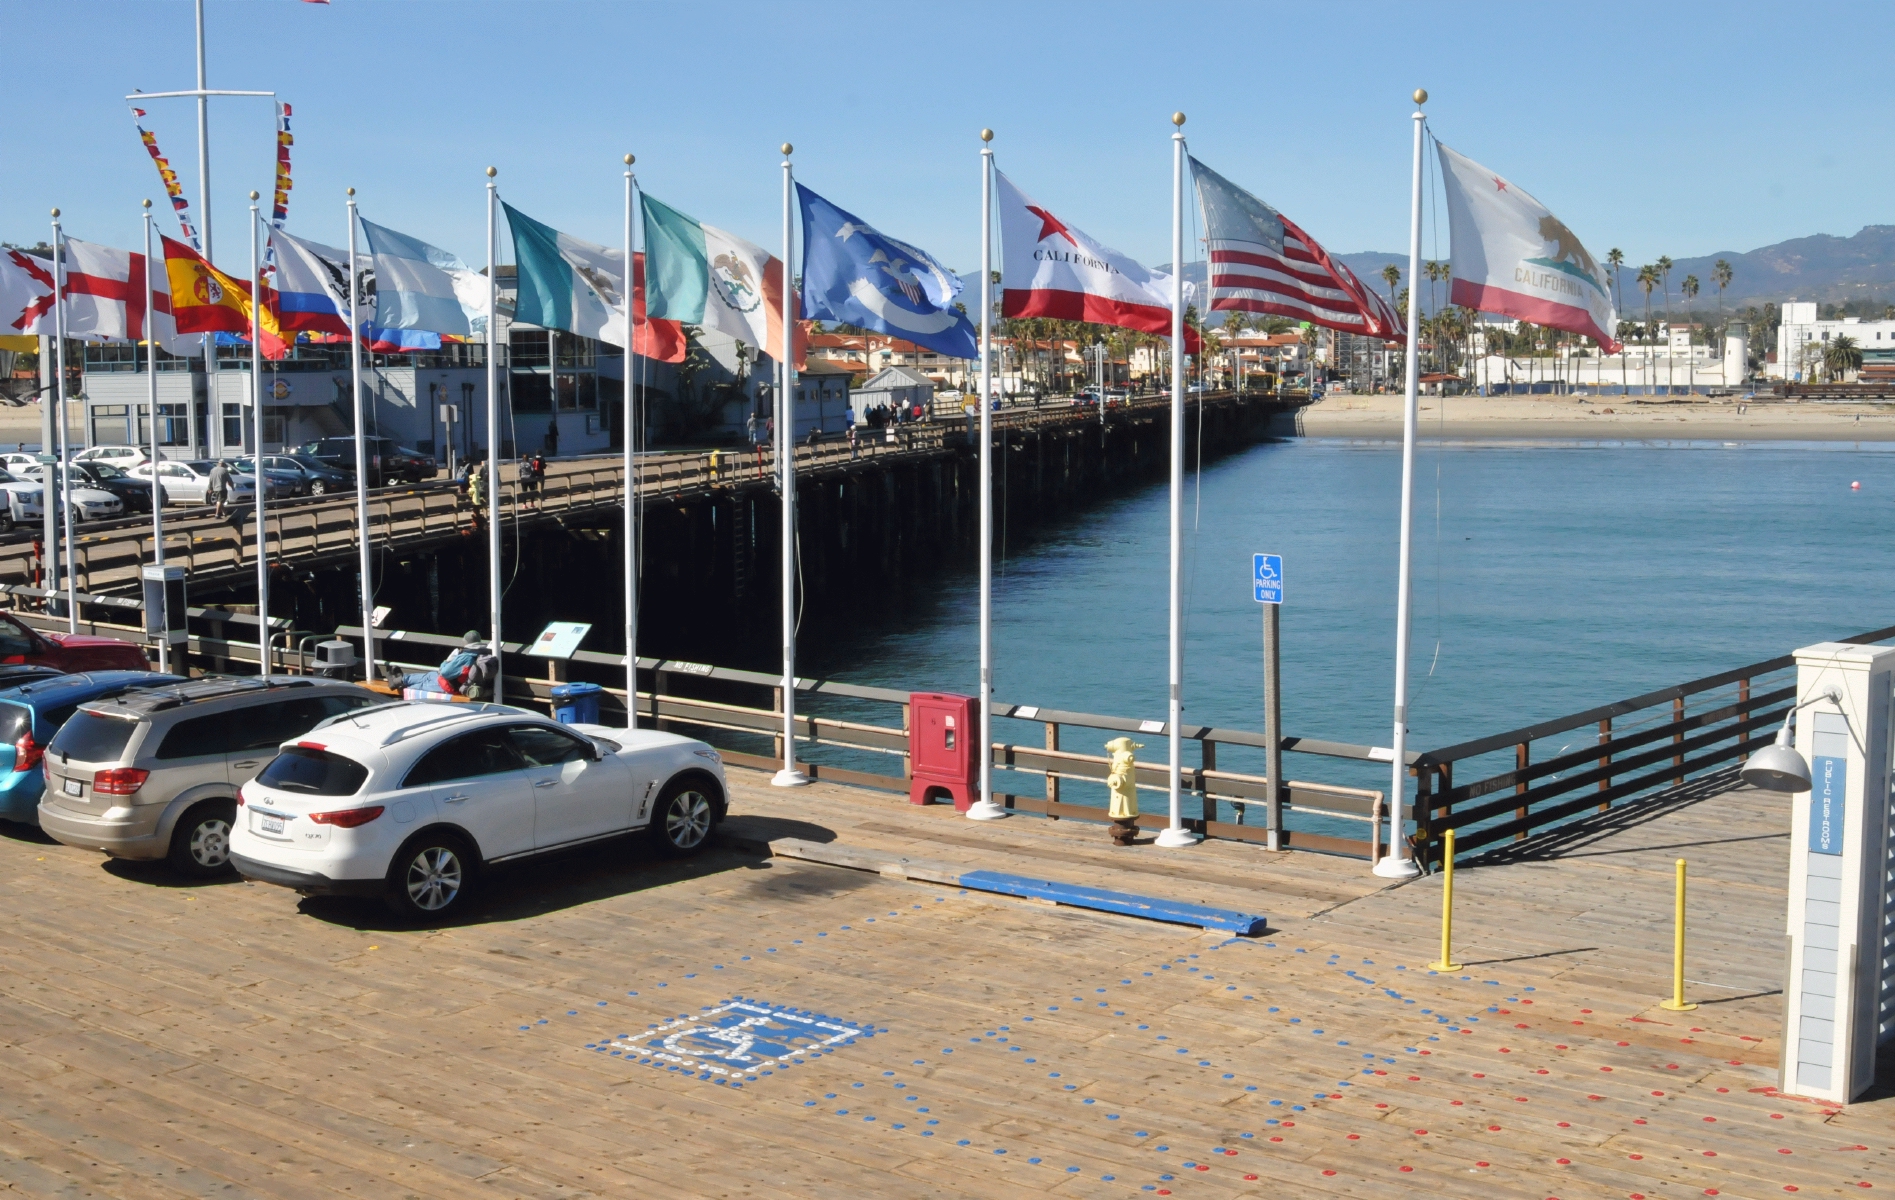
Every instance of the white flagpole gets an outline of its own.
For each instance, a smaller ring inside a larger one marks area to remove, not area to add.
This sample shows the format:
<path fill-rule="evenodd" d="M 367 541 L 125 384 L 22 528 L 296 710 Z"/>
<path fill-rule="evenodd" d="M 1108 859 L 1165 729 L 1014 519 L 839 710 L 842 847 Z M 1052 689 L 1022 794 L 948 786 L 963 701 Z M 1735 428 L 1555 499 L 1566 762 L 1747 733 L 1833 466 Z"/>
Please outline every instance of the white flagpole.
<path fill-rule="evenodd" d="M 251 396 L 254 433 L 255 522 L 256 526 L 260 674 L 267 677 L 270 673 L 269 589 L 265 510 L 267 489 L 267 476 L 264 463 L 261 370 L 261 314 L 264 302 L 262 277 L 260 273 L 258 191 L 250 191 L 250 217 L 252 312 Z"/>
<path fill-rule="evenodd" d="M 624 157 L 625 204 L 623 237 L 625 274 L 622 289 L 627 318 L 622 390 L 623 410 L 624 530 L 624 595 L 626 632 L 626 729 L 637 729 L 637 539 L 633 380 L 635 351 L 635 263 L 633 238 L 634 156 L 627 153 Z"/>
<path fill-rule="evenodd" d="M 351 410 L 355 432 L 356 488 L 359 588 L 364 639 L 364 679 L 372 681 L 376 676 L 371 544 L 368 511 L 368 490 L 361 352 L 362 335 L 358 307 L 358 294 L 361 290 L 362 274 L 357 259 L 357 206 L 354 187 L 347 188 L 347 205 L 349 272 L 349 318 L 351 353 Z"/>
<path fill-rule="evenodd" d="M 794 457 L 795 395 L 793 283 L 793 173 L 790 158 L 794 146 L 782 143 L 783 198 L 782 225 L 783 242 L 780 386 L 776 411 L 776 447 L 779 469 L 781 532 L 781 576 L 782 602 L 784 751 L 783 766 L 771 779 L 776 787 L 806 786 L 810 779 L 797 768 L 795 745 L 795 684 L 794 663 L 795 635 L 796 542 Z"/>
<path fill-rule="evenodd" d="M 77 634 L 76 581 L 72 548 L 74 544 L 72 511 L 68 497 L 70 472 L 66 402 L 66 308 L 64 300 L 64 242 L 58 210 L 53 209 L 53 240 L 57 353 L 56 430 L 58 463 L 45 472 L 53 481 L 44 490 L 48 514 L 53 512 L 52 506 L 56 503 L 64 536 L 63 550 L 54 561 L 63 566 L 69 632 Z"/>
<path fill-rule="evenodd" d="M 165 561 L 163 534 L 163 493 L 159 470 L 161 462 L 156 369 L 156 328 L 155 289 L 152 279 L 152 224 L 151 201 L 145 198 L 143 205 L 145 272 L 144 330 L 147 348 L 148 403 L 150 417 L 151 443 L 152 532 L 154 543 L 153 566 L 162 567 Z M 170 637 L 161 632 L 158 644 L 160 672 L 170 671 Z"/>
<path fill-rule="evenodd" d="M 485 497 L 488 510 L 488 524 L 491 649 L 496 661 L 493 701 L 504 703 L 504 670 L 502 628 L 502 571 L 498 492 L 499 478 L 499 392 L 497 362 L 497 214 L 496 167 L 486 167 L 487 191 L 488 306 L 486 350 L 487 364 L 487 484 Z"/>
<path fill-rule="evenodd" d="M 1407 331 L 1401 512 L 1391 778 L 1389 801 L 1388 853 L 1373 865 L 1375 875 L 1392 878 L 1408 878 L 1419 874 L 1419 869 L 1406 852 L 1404 807 L 1407 793 L 1405 754 L 1409 650 L 1412 507 L 1414 454 L 1417 418 L 1419 321 L 1419 290 L 1413 285 L 1420 272 L 1422 216 L 1422 157 L 1425 114 L 1419 108 L 1427 99 L 1426 91 L 1417 89 L 1413 97 L 1418 109 L 1413 114 L 1413 151 Z"/>
<path fill-rule="evenodd" d="M 1195 844 L 1200 837 L 1183 827 L 1181 811 L 1181 725 L 1183 709 L 1182 536 L 1182 499 L 1184 476 L 1185 337 L 1183 287 L 1183 241 L 1184 113 L 1173 113 L 1174 133 L 1172 240 L 1172 402 L 1170 418 L 1169 587 L 1168 750 L 1169 825 L 1155 838 L 1158 846 L 1179 847 Z"/>
<path fill-rule="evenodd" d="M 964 815 L 972 820 L 996 820 L 1010 815 L 1007 809 L 992 800 L 992 709 L 993 685 L 992 627 L 992 444 L 989 341 L 992 310 L 992 277 L 991 210 L 993 155 L 991 148 L 992 130 L 982 129 L 982 136 L 981 331 L 980 351 L 981 375 L 979 406 L 980 543 L 979 680 L 980 690 L 978 728 L 979 778 L 977 798 Z"/>

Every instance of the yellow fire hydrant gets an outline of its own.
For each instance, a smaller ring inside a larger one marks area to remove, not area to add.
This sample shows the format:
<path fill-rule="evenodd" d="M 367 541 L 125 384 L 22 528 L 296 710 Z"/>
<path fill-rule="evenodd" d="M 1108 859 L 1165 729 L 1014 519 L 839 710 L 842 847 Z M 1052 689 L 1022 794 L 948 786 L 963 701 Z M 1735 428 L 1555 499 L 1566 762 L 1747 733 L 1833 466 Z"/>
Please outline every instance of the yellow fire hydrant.
<path fill-rule="evenodd" d="M 1104 744 L 1112 756 L 1106 782 L 1110 793 L 1109 815 L 1112 819 L 1111 836 L 1115 845 L 1132 845 L 1136 832 L 1136 818 L 1138 814 L 1135 774 L 1135 750 L 1143 746 L 1122 735 Z"/>

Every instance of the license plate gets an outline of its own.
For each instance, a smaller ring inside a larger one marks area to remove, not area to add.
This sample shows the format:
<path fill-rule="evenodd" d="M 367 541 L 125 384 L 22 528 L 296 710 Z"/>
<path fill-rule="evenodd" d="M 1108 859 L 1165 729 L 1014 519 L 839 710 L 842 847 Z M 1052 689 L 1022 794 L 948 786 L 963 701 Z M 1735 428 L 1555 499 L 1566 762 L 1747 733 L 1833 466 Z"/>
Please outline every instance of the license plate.
<path fill-rule="evenodd" d="M 67 779 L 63 781 L 63 788 L 64 794 L 72 796 L 79 796 L 83 794 L 83 786 L 81 782 L 75 779 Z"/>
<path fill-rule="evenodd" d="M 261 819 L 261 832 L 268 834 L 282 834 L 284 827 L 284 821 L 282 817 L 264 816 Z"/>

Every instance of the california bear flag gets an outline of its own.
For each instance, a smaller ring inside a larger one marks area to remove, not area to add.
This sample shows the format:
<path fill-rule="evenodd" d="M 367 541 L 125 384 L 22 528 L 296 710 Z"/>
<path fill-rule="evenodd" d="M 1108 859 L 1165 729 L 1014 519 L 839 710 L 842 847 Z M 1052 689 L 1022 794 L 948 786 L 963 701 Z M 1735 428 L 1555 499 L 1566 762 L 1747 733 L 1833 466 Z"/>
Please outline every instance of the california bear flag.
<path fill-rule="evenodd" d="M 1591 337 L 1609 354 L 1622 348 L 1614 336 L 1616 317 L 1606 273 L 1571 230 L 1529 193 L 1479 164 L 1437 143 L 1450 218 L 1452 264 L 1450 302 L 1470 309 L 1502 315 Z"/>

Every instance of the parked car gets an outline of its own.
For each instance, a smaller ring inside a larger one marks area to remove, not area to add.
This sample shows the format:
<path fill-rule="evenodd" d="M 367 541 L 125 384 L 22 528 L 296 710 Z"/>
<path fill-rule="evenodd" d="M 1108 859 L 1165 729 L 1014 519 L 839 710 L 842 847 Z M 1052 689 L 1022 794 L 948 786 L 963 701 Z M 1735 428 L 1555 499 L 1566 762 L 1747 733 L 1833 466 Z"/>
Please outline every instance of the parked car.
<path fill-rule="evenodd" d="M 0 664 L 23 664 L 48 667 L 64 672 L 73 672 L 118 669 L 146 671 L 150 669 L 144 649 L 134 643 L 99 636 L 58 632 L 41 632 L 32 629 L 10 614 L 0 613 Z"/>
<path fill-rule="evenodd" d="M 6 502 L 0 509 L 0 532 L 9 532 L 13 525 L 41 519 L 44 515 L 42 486 L 37 482 L 20 477 L 0 468 L 0 490 L 4 491 Z"/>
<path fill-rule="evenodd" d="M 62 843 L 128 859 L 165 859 L 186 875 L 207 876 L 226 870 L 238 790 L 275 755 L 278 744 L 296 739 L 327 718 L 377 703 L 380 697 L 353 684 L 295 676 L 242 679 L 208 678 L 153 688 L 81 705 L 50 743 L 44 757 L 46 785 L 38 811 L 41 829 Z"/>
<path fill-rule="evenodd" d="M 0 456 L 0 467 L 10 471 L 20 472 L 26 467 L 36 465 L 38 461 L 38 456 L 21 452 L 8 452 Z"/>
<path fill-rule="evenodd" d="M 301 475 L 305 494 L 319 495 L 353 490 L 355 483 L 354 472 L 337 469 L 312 456 L 300 454 L 266 456 L 266 467 L 273 473 L 281 471 Z"/>
<path fill-rule="evenodd" d="M 36 824 L 38 806 L 44 787 L 42 759 L 46 747 L 80 704 L 113 697 L 135 689 L 185 682 L 183 677 L 149 671 L 114 670 L 71 674 L 52 673 L 28 680 L 0 679 L 0 819 Z"/>
<path fill-rule="evenodd" d="M 148 460 L 150 455 L 141 447 L 126 445 L 104 445 L 90 448 L 74 455 L 72 461 L 79 463 L 104 463 L 124 469 Z"/>
<path fill-rule="evenodd" d="M 135 478 L 120 466 L 104 460 L 81 462 L 75 460 L 73 464 L 73 480 L 77 485 L 108 492 L 119 500 L 125 513 L 149 512 L 151 505 L 151 489 L 148 481 Z"/>
<path fill-rule="evenodd" d="M 285 461 L 279 456 L 266 456 L 265 472 L 269 482 L 268 499 L 299 496 L 307 494 L 308 484 L 305 474 L 299 470 L 278 465 Z M 255 462 L 252 456 L 230 460 L 232 470 L 255 477 Z"/>
<path fill-rule="evenodd" d="M 59 478 L 67 482 L 63 490 L 66 502 L 71 508 L 74 522 L 112 518 L 122 515 L 126 510 L 125 502 L 113 492 L 95 485 L 87 470 L 73 463 L 70 472 L 58 471 Z M 47 466 L 36 463 L 23 472 L 43 486 L 47 477 Z"/>
<path fill-rule="evenodd" d="M 433 477 L 437 470 L 435 459 L 383 437 L 364 438 L 370 486 L 379 487 L 391 482 L 419 482 Z M 299 446 L 294 452 L 296 456 L 315 458 L 330 467 L 353 475 L 356 467 L 356 439 L 352 437 L 326 437 Z"/>
<path fill-rule="evenodd" d="M 208 478 L 213 460 L 165 460 L 157 469 L 166 504 L 203 504 L 208 502 Z M 232 474 L 233 498 L 239 503 L 254 502 L 255 477 L 245 474 Z M 135 480 L 149 481 L 153 467 L 150 462 L 130 468 L 128 475 Z"/>
<path fill-rule="evenodd" d="M 485 867 L 640 830 L 661 853 L 680 855 L 699 852 L 726 811 L 726 788 L 719 754 L 701 741 L 663 732 L 561 724 L 507 705 L 397 702 L 330 720 L 284 745 L 280 754 L 239 794 L 240 819 L 231 836 L 231 860 L 241 875 L 308 893 L 379 896 L 403 917 L 437 920 L 466 909 Z"/>

